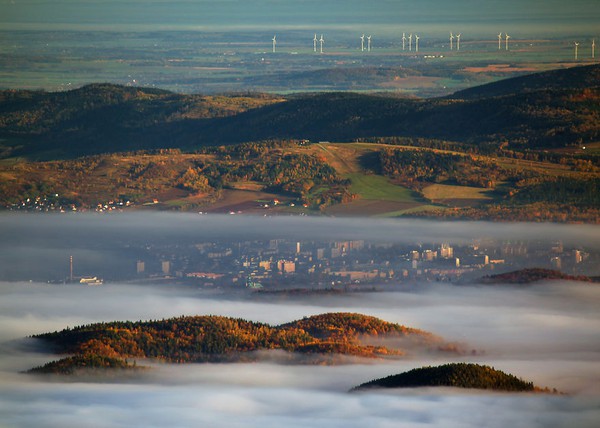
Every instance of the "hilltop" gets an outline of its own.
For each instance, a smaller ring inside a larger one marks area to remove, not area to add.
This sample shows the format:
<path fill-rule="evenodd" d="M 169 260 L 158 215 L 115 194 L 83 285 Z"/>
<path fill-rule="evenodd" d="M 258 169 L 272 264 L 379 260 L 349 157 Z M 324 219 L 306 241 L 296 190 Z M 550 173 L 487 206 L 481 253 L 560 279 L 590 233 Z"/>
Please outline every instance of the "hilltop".
<path fill-rule="evenodd" d="M 567 89 L 576 90 L 581 90 L 589 88 L 598 87 L 598 82 L 600 82 L 600 67 L 597 65 L 584 66 L 540 72 L 498 81 L 462 90 L 454 93 L 448 98 L 461 99 L 465 100 L 469 99 L 486 98 L 504 96 L 519 93 L 531 92 L 543 90 L 563 90 Z"/>
<path fill-rule="evenodd" d="M 453 363 L 435 367 L 426 367 L 414 369 L 400 374 L 394 375 L 364 383 L 352 389 L 352 391 L 362 391 L 377 388 L 404 388 L 427 387 L 450 387 L 515 392 L 550 392 L 549 390 L 537 387 L 531 382 L 526 381 L 488 366 L 464 363 Z"/>
<path fill-rule="evenodd" d="M 293 353 L 306 356 L 302 361 L 308 363 L 332 363 L 341 362 L 340 356 L 371 358 L 396 358 L 416 352 L 451 353 L 461 352 L 457 347 L 430 333 L 387 322 L 366 315 L 347 313 L 331 313 L 311 317 L 279 326 L 219 316 L 187 316 L 158 321 L 114 322 L 86 325 L 51 333 L 40 334 L 33 337 L 49 345 L 59 354 L 72 354 L 65 358 L 31 370 L 32 373 L 46 373 L 69 374 L 82 367 L 109 368 L 126 368 L 131 366 L 126 359 L 154 359 L 174 363 L 205 362 L 228 362 L 243 361 L 261 358 L 255 351 L 280 350 L 288 352 L 288 361 L 293 361 Z M 389 339 L 385 346 L 368 344 L 372 338 Z"/>

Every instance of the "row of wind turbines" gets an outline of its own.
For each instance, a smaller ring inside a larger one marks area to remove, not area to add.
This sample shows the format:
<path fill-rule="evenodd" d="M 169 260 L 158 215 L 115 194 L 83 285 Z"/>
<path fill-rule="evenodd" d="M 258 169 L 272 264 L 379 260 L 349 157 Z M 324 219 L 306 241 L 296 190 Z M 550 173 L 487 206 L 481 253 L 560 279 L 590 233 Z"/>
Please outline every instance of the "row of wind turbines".
<path fill-rule="evenodd" d="M 317 52 L 317 43 L 320 43 L 320 53 L 323 53 L 323 47 L 325 40 L 323 36 L 323 34 L 321 34 L 320 39 L 317 39 L 317 35 L 315 32 L 313 42 L 313 48 L 314 52 Z M 276 51 L 276 46 L 277 42 L 276 35 L 274 35 L 272 39 L 272 52 L 275 53 Z M 370 50 L 371 42 L 370 44 L 371 36 L 368 36 L 368 40 L 369 46 L 368 48 L 370 52 Z M 364 33 L 362 37 L 363 42 L 362 46 L 362 50 L 364 50 Z"/>
<path fill-rule="evenodd" d="M 454 46 L 456 46 L 456 51 L 460 51 L 461 32 L 455 35 L 450 31 L 449 41 L 450 50 L 454 50 Z M 317 34 L 315 32 L 313 40 L 313 50 L 316 54 L 317 51 L 322 54 L 325 40 L 323 34 L 320 35 L 320 39 L 317 38 Z M 361 45 L 361 52 L 365 51 L 370 52 L 372 45 L 372 35 L 367 36 L 363 33 L 360 37 Z M 512 37 L 507 33 L 503 34 L 501 31 L 498 35 L 498 50 L 502 50 L 502 42 L 504 39 L 504 47 L 507 52 L 509 49 L 509 41 Z M 402 50 L 406 52 L 406 41 L 408 41 L 408 50 L 413 51 L 413 35 L 411 32 L 407 38 L 404 31 L 402 34 Z M 419 52 L 419 37 L 416 33 L 414 36 L 415 44 L 415 52 Z M 272 53 L 276 52 L 277 39 L 275 34 L 272 39 Z M 595 39 L 593 39 L 591 46 L 591 55 L 592 59 L 595 59 Z M 581 43 L 577 42 L 574 42 L 575 52 L 575 60 L 578 60 L 578 49 Z M 367 41 L 367 45 L 365 49 L 365 37 Z M 319 44 L 319 50 L 316 49 Z M 456 38 L 456 43 L 453 42 Z"/>
<path fill-rule="evenodd" d="M 595 43 L 595 39 L 592 40 L 591 49 L 591 58 L 594 59 L 595 59 L 595 49 L 596 45 Z M 578 42 L 574 42 L 575 54 L 575 60 L 578 60 L 578 50 L 580 43 Z"/>
<path fill-rule="evenodd" d="M 409 51 L 412 51 L 412 45 L 413 35 L 414 34 L 410 33 L 407 39 L 406 34 L 406 33 L 403 32 L 402 41 L 402 50 L 405 51 L 406 49 L 406 40 L 410 41 L 409 42 Z M 419 50 L 419 45 L 418 45 L 420 37 L 416 34 L 415 35 L 415 51 L 418 52 Z"/>

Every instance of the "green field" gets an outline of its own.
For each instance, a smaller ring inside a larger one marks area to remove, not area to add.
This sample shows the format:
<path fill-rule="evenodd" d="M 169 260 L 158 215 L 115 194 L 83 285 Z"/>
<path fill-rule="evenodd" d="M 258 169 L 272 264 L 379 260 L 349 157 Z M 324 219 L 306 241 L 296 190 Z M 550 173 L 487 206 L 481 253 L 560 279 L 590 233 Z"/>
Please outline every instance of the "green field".
<path fill-rule="evenodd" d="M 379 175 L 371 175 L 360 173 L 353 173 L 348 175 L 352 182 L 350 192 L 360 196 L 360 198 L 370 200 L 378 200 L 400 202 L 420 202 L 416 199 L 416 195 L 410 189 L 392 184 L 387 178 Z"/>

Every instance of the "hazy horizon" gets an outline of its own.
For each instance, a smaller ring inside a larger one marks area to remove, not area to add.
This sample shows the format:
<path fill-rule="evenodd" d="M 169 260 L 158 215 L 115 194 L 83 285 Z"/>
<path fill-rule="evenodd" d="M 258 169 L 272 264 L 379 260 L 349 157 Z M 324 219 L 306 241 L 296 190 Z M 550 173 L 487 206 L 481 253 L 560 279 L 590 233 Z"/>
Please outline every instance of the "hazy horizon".
<path fill-rule="evenodd" d="M 347 30 L 366 31 L 388 36 L 399 31 L 417 31 L 430 33 L 430 37 L 445 35 L 449 30 L 479 36 L 500 31 L 512 31 L 524 37 L 544 35 L 549 38 L 571 34 L 578 35 L 597 32 L 597 22 L 600 17 L 600 8 L 597 2 L 588 0 L 560 1 L 520 1 L 515 0 L 476 2 L 469 0 L 442 1 L 438 0 L 412 1 L 377 0 L 368 2 L 357 0 L 324 2 L 315 0 L 292 1 L 257 0 L 253 1 L 181 0 L 172 2 L 139 0 L 111 1 L 99 1 L 1 0 L 0 5 L 0 30 L 55 30 L 160 31 L 169 30 L 222 31 L 253 30 L 266 32 L 305 29 L 309 31 Z"/>

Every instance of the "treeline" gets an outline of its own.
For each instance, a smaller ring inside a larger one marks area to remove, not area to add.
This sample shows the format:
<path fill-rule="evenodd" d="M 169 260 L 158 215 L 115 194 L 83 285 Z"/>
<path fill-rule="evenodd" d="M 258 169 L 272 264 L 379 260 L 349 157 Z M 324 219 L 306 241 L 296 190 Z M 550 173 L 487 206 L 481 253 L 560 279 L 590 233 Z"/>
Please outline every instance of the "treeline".
<path fill-rule="evenodd" d="M 532 150 L 527 148 L 511 149 L 508 141 L 481 142 L 477 145 L 446 140 L 427 138 L 393 136 L 391 137 L 382 137 L 358 139 L 355 141 L 379 144 L 407 146 L 459 152 L 469 154 L 501 157 L 538 162 L 547 162 L 565 165 L 571 165 L 574 170 L 595 170 L 594 167 L 600 167 L 600 156 L 593 154 L 556 152 L 544 150 Z"/>
<path fill-rule="evenodd" d="M 410 371 L 365 383 L 353 389 L 354 391 L 372 388 L 399 388 L 422 387 L 451 387 L 506 391 L 515 392 L 531 392 L 542 389 L 535 387 L 533 383 L 525 381 L 515 376 L 484 365 L 464 363 L 452 363 L 434 367 L 430 366 L 411 370 Z"/>
<path fill-rule="evenodd" d="M 77 373 L 80 369 L 91 370 L 100 370 L 104 372 L 107 369 L 115 370 L 116 369 L 136 369 L 140 368 L 134 363 L 130 364 L 125 360 L 118 358 L 113 358 L 95 354 L 84 354 L 65 358 L 47 363 L 43 365 L 28 370 L 27 373 L 40 374 L 48 374 L 71 375 Z"/>
<path fill-rule="evenodd" d="M 528 268 L 515 271 L 486 276 L 481 279 L 481 282 L 488 284 L 526 284 L 538 281 L 555 280 L 577 281 L 590 282 L 593 280 L 589 277 L 580 275 L 578 276 L 568 275 L 556 270 L 537 268 Z"/>
<path fill-rule="evenodd" d="M 508 202 L 516 204 L 530 204 L 539 202 L 543 202 L 553 204 L 567 204 L 576 206 L 580 208 L 600 208 L 600 178 L 579 179 L 564 177 L 545 177 L 544 181 L 519 183 L 517 189 Z"/>
<path fill-rule="evenodd" d="M 379 153 L 379 165 L 382 173 L 413 189 L 420 190 L 425 183 L 446 183 L 489 188 L 494 188 L 497 182 L 508 178 L 508 172 L 501 168 L 494 162 L 475 158 L 474 156 L 440 152 L 429 150 L 420 150 L 397 148 L 383 148 Z"/>
<path fill-rule="evenodd" d="M 591 207 L 583 208 L 570 204 L 538 202 L 519 205 L 506 203 L 493 203 L 476 207 L 430 210 L 410 213 L 404 215 L 408 217 L 450 219 L 484 220 L 508 222 L 546 222 L 600 224 L 600 207 Z"/>

